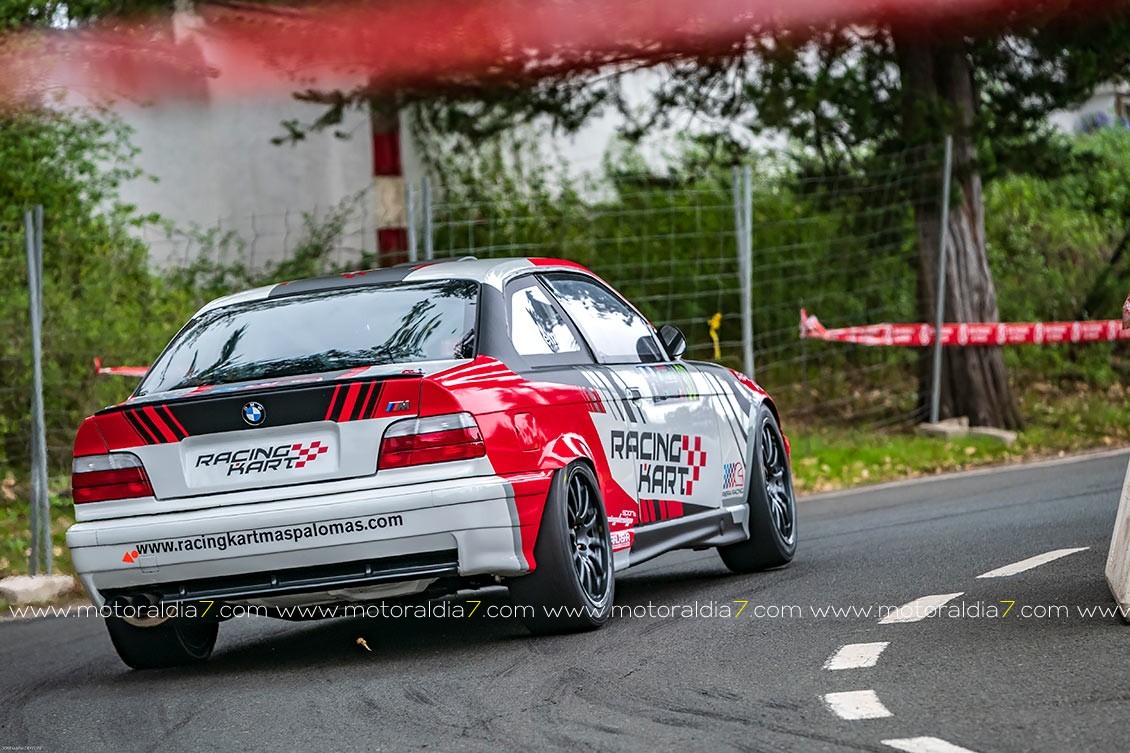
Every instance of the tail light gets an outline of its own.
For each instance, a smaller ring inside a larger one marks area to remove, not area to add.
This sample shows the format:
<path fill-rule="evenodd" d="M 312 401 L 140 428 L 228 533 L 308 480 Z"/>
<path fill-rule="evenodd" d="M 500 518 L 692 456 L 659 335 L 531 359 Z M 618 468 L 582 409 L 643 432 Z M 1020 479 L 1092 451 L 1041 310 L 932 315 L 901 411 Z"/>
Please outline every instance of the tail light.
<path fill-rule="evenodd" d="M 379 469 L 394 468 L 483 457 L 486 453 L 482 437 L 474 418 L 468 412 L 438 416 L 403 420 L 392 424 L 384 434 L 377 463 Z"/>
<path fill-rule="evenodd" d="M 131 453 L 114 453 L 110 454 L 82 456 L 74 458 L 72 469 L 72 488 L 74 503 L 79 504 L 93 502 L 153 496 L 153 490 L 140 459 Z"/>

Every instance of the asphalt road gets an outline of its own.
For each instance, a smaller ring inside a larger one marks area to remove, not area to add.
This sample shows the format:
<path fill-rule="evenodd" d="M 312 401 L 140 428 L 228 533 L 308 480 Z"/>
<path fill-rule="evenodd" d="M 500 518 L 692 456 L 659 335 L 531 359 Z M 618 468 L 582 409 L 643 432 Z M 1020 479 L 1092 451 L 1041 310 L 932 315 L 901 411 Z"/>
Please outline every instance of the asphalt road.
<path fill-rule="evenodd" d="M 1101 575 L 1128 457 L 1127 453 L 1070 463 L 990 472 L 802 500 L 800 507 L 800 552 L 790 568 L 752 576 L 729 575 L 714 552 L 677 552 L 627 572 L 618 579 L 618 603 L 651 615 L 621 616 L 594 634 L 534 639 L 515 621 L 488 617 L 340 620 L 302 624 L 247 618 L 225 623 L 212 662 L 191 670 L 131 673 L 116 658 L 100 621 L 65 618 L 0 622 L 0 751 L 26 745 L 42 751 L 361 750 L 529 750 L 892 751 L 881 741 L 931 737 L 971 751 L 1125 751 L 1130 733 L 1130 627 L 1113 615 L 1082 615 L 1079 608 L 1114 607 Z M 959 593 L 937 615 L 914 622 L 879 624 L 878 605 L 903 605 L 923 596 Z M 830 694 L 870 690 L 887 717 L 848 721 L 834 713 Z M 874 666 L 830 671 L 823 665 L 842 645 L 887 642 Z M 1090 547 L 1010 577 L 977 579 L 977 575 L 1048 551 Z M 706 605 L 735 610 L 748 601 L 741 616 L 704 615 Z M 698 602 L 698 617 L 667 613 Z M 862 610 L 855 614 L 820 614 L 825 607 Z M 506 602 L 495 595 L 481 608 Z M 372 652 L 355 644 L 363 636 Z"/>

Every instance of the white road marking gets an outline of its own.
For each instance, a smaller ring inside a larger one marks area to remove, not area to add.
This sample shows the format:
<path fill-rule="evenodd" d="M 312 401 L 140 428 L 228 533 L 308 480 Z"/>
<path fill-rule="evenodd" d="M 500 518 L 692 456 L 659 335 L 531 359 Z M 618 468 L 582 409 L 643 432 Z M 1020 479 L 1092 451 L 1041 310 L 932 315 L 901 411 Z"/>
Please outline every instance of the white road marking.
<path fill-rule="evenodd" d="M 875 642 L 867 643 L 848 644 L 841 647 L 824 663 L 824 670 L 838 670 L 864 668 L 875 666 L 881 654 L 890 642 Z"/>
<path fill-rule="evenodd" d="M 849 720 L 859 720 L 889 717 L 894 715 L 881 703 L 874 690 L 853 691 L 829 693 L 823 696 L 823 701 L 833 713 L 842 719 Z"/>
<path fill-rule="evenodd" d="M 890 624 L 916 622 L 931 616 L 941 607 L 953 599 L 963 595 L 963 591 L 958 593 L 942 594 L 925 596 L 903 605 L 880 620 L 878 624 Z"/>
<path fill-rule="evenodd" d="M 998 568 L 977 576 L 979 578 L 992 578 L 1012 576 L 1075 553 L 1089 549 L 1089 547 L 1058 549 Z"/>
<path fill-rule="evenodd" d="M 912 738 L 883 740 L 881 744 L 909 753 L 975 753 L 968 749 L 934 737 L 918 737 Z"/>

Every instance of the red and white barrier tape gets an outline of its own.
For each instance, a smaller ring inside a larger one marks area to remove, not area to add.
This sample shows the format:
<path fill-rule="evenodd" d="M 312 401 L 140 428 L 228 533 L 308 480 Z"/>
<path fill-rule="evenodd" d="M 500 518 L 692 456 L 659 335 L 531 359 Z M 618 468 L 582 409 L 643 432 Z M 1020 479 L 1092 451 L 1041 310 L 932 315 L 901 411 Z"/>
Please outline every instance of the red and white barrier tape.
<path fill-rule="evenodd" d="M 1071 343 L 1130 340 L 1130 295 L 1123 306 L 1123 321 L 1109 320 L 1037 323 L 978 323 L 944 324 L 942 328 L 942 345 L 968 346 Z M 934 344 L 935 327 L 929 324 L 879 324 L 830 329 L 826 329 L 815 316 L 800 309 L 800 337 L 835 342 L 844 342 L 873 346 L 923 347 Z M 148 367 L 129 366 L 103 367 L 100 358 L 94 358 L 95 374 L 128 376 L 141 378 L 147 373 Z"/>
<path fill-rule="evenodd" d="M 1119 320 L 1096 320 L 1092 321 L 1017 323 L 950 323 L 942 325 L 942 344 L 954 346 L 988 346 L 1098 342 L 1130 339 L 1130 329 L 1124 329 Z M 913 324 L 909 323 L 881 324 L 826 329 L 815 316 L 802 309 L 800 320 L 800 338 L 852 343 L 870 346 L 922 347 L 933 345 L 935 338 L 935 327 L 931 324 Z"/>
<path fill-rule="evenodd" d="M 112 375 L 127 376 L 141 378 L 147 373 L 149 367 L 126 366 L 104 367 L 100 358 L 94 358 L 94 369 L 96 374 L 101 375 Z"/>

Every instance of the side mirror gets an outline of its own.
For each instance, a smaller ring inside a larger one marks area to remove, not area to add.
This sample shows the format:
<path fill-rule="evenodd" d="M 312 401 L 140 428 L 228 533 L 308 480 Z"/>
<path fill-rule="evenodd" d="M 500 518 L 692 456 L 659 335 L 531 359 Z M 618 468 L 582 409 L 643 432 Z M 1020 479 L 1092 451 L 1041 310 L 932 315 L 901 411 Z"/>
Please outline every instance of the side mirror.
<path fill-rule="evenodd" d="M 669 324 L 663 326 L 659 331 L 659 335 L 670 357 L 674 360 L 681 359 L 687 348 L 686 339 L 682 332 L 675 326 Z"/>

